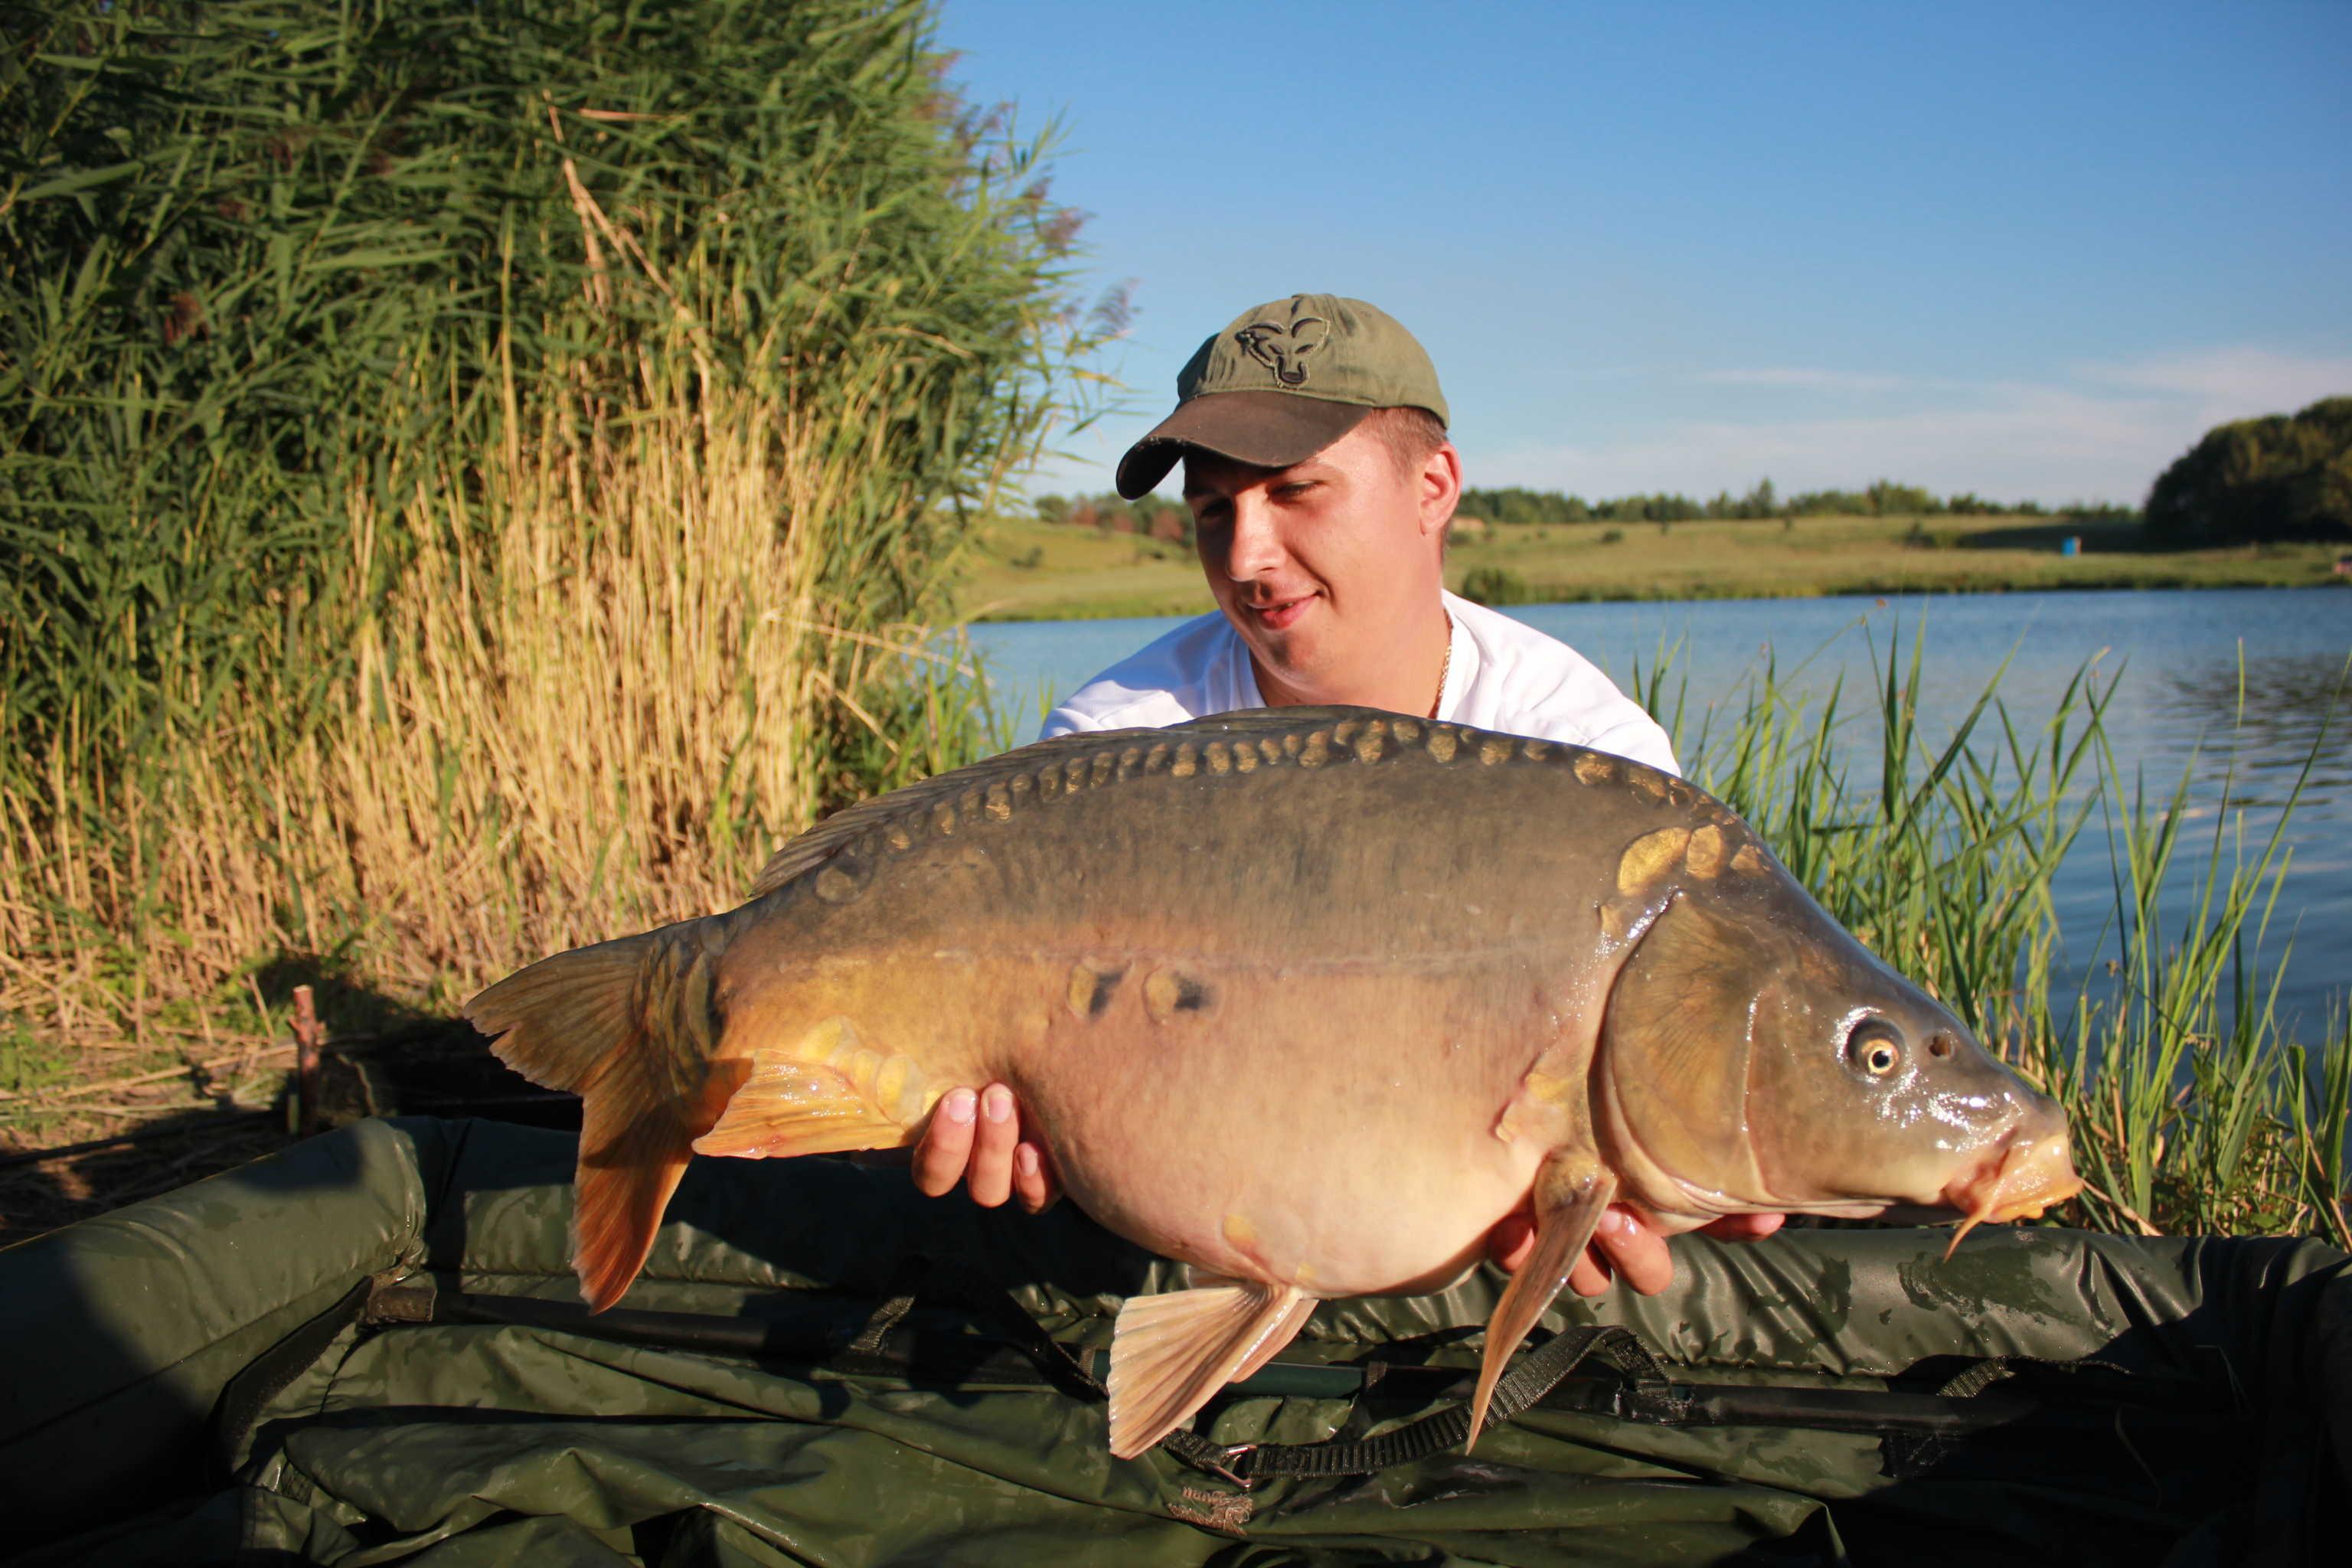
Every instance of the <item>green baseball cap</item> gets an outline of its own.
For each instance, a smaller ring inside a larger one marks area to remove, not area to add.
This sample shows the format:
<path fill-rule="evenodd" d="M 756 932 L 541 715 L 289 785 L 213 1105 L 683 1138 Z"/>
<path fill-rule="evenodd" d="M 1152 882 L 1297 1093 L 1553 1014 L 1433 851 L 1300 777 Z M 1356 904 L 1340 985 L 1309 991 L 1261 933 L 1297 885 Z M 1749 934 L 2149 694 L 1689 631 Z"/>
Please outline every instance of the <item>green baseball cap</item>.
<path fill-rule="evenodd" d="M 1327 294 L 1299 294 L 1247 310 L 1203 342 L 1176 378 L 1179 401 L 1174 412 L 1129 448 L 1117 468 L 1116 489 L 1126 500 L 1139 499 L 1159 485 L 1188 447 L 1203 449 L 1253 466 L 1279 468 L 1304 460 L 1339 439 L 1377 407 L 1411 406 L 1425 409 L 1444 425 L 1450 415 L 1433 364 L 1423 346 L 1394 319 L 1364 301 Z"/>

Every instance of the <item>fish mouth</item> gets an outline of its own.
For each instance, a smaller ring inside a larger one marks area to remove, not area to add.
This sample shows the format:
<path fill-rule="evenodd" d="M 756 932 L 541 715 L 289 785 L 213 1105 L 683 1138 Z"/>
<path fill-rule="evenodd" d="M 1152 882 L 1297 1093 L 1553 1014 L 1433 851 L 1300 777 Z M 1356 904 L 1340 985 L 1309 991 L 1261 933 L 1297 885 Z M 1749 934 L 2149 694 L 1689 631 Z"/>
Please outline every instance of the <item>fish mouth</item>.
<path fill-rule="evenodd" d="M 2039 1137 L 2012 1132 L 2000 1147 L 1998 1156 L 1947 1186 L 1941 1197 L 1945 1205 L 1964 1215 L 1944 1257 L 1948 1262 L 1967 1233 L 1981 1223 L 2040 1218 L 2049 1207 L 2076 1194 L 2085 1184 L 2073 1168 L 2066 1133 L 2063 1131 Z"/>

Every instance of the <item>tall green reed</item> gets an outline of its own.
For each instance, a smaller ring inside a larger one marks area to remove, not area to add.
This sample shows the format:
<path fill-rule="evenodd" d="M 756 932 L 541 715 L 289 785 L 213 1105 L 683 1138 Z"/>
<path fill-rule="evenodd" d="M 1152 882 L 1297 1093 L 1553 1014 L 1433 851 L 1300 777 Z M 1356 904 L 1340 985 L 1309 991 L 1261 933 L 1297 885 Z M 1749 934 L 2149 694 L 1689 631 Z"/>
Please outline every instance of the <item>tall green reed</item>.
<path fill-rule="evenodd" d="M 223 3 L 0 6 L 0 1004 L 59 1023 L 139 1024 L 158 1000 L 198 1001 L 279 951 L 344 953 L 383 984 L 490 970 L 573 935 L 724 896 L 775 840 L 826 806 L 961 756 L 974 720 L 942 711 L 929 742 L 906 742 L 909 680 L 932 708 L 970 709 L 971 685 L 923 673 L 922 633 L 967 521 L 1066 409 L 1088 327 L 1066 297 L 1060 258 L 1074 220 L 1045 196 L 1039 153 L 944 88 L 921 5 L 717 0 L 616 10 L 579 0 L 404 0 L 303 12 Z"/>
<path fill-rule="evenodd" d="M 2311 1231 L 2347 1247 L 2346 1135 L 2352 1127 L 2352 1024 L 2332 1017 L 2316 1042 L 2289 1037 L 2275 1005 L 2287 949 L 2265 947 L 2287 880 L 2284 829 L 2304 788 L 2300 778 L 2260 842 L 2247 843 L 2241 816 L 2217 812 L 2210 838 L 2190 847 L 2192 757 L 2170 791 L 2152 795 L 2118 766 L 2104 724 L 2116 678 L 2078 670 L 2046 716 L 2018 716 L 2000 697 L 1998 671 L 1947 737 L 1921 731 L 1916 698 L 1927 675 L 1925 634 L 1873 651 L 1870 700 L 1851 708 L 1843 680 L 1812 696 L 1769 656 L 1733 700 L 1695 710 L 1670 648 L 1633 675 L 1637 696 L 1671 730 L 1688 773 L 1752 823 L 1831 914 L 1969 1021 L 1989 1046 L 2065 1106 L 2086 1188 L 2069 1217 L 2100 1228 L 2186 1234 Z M 2062 930 L 2053 885 L 2061 862 L 2095 823 L 2105 840 L 2115 900 L 2099 931 Z"/>

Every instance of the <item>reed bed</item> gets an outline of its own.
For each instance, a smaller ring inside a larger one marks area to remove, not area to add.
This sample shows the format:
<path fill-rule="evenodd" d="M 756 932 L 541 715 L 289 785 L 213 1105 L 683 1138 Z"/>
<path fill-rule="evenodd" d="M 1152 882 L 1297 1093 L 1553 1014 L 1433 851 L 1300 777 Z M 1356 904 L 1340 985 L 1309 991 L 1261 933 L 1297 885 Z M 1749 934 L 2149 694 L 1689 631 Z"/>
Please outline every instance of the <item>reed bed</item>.
<path fill-rule="evenodd" d="M 2317 1234 L 2352 1249 L 2346 1136 L 2352 1128 L 2352 1022 L 2337 1013 L 2314 1040 L 2290 1037 L 2274 1005 L 2287 948 L 2268 942 L 2289 884 L 2283 837 L 2301 782 L 2267 833 L 2250 838 L 2241 814 L 2218 812 L 2210 838 L 2189 839 L 2189 772 L 2168 792 L 2151 794 L 2117 766 L 2101 721 L 2114 684 L 2081 671 L 2050 715 L 2018 716 L 2000 699 L 1998 676 L 1948 738 L 1921 733 L 1915 698 L 1928 678 L 1925 637 L 1914 633 L 1908 651 L 1880 649 L 1873 691 L 1857 705 L 1841 687 L 1816 700 L 1797 696 L 1770 660 L 1742 690 L 1711 706 L 1695 706 L 1668 651 L 1634 678 L 1639 695 L 1672 731 L 1689 773 L 1753 824 L 1832 915 L 1962 1016 L 1998 1054 L 2066 1107 L 2086 1192 L 2055 1216 L 2062 1222 L 2130 1234 Z M 2099 931 L 2062 930 L 2052 887 L 2061 860 L 2084 833 L 2105 840 L 2115 883 L 2113 908 Z"/>
<path fill-rule="evenodd" d="M 992 736 L 980 686 L 923 632 L 971 521 L 1070 407 L 1088 328 L 1063 294 L 1059 261 L 1076 221 L 1046 198 L 1031 143 L 944 89 L 921 5 L 697 3 L 619 13 L 579 0 L 435 0 L 345 6 L 310 16 L 233 3 L 12 8 L 0 99 L 0 1037 L 73 1039 L 255 1028 L 302 972 L 332 973 L 351 995 L 429 1010 L 540 952 L 728 902 L 772 847 L 829 806 L 969 759 Z"/>

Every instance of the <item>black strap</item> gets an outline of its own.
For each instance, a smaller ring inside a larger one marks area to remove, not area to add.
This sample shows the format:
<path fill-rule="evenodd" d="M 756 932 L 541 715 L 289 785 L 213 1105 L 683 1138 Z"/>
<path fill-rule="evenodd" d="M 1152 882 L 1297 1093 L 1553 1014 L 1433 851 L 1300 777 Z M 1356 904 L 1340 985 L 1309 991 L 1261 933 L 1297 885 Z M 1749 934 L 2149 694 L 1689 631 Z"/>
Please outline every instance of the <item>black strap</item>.
<path fill-rule="evenodd" d="M 2129 1381 L 2132 1373 L 2116 1363 L 2089 1357 L 2063 1360 L 2012 1354 L 1992 1356 L 1972 1362 L 1937 1388 L 1937 1396 L 1959 1399 L 1974 1399 L 1994 1384 L 2027 1374 L 2044 1374 L 2072 1378 L 2101 1374 Z"/>
<path fill-rule="evenodd" d="M 2030 1401 L 2004 1400 L 1985 1391 L 2024 1374 L 2050 1374 L 2060 1379 L 2105 1376 L 2128 1382 L 2132 1375 L 2125 1367 L 2094 1358 L 2063 1361 L 2021 1355 L 1998 1355 L 1971 1362 L 1937 1386 L 1932 1398 L 1948 1402 L 1962 1412 L 1976 1410 L 1993 1415 L 1992 1425 L 2001 1418 L 1996 1414 L 2006 1405 L 2031 1411 L 2039 1408 Z M 1894 1479 L 1912 1479 L 1931 1473 L 1953 1455 L 1955 1442 L 1971 1430 L 1965 1415 L 1943 1426 L 1916 1426 L 1885 1431 L 1880 1437 L 1881 1472 Z M 2120 1407 L 2108 1413 L 2116 1436 L 2122 1437 Z"/>
<path fill-rule="evenodd" d="M 217 1399 L 211 1421 L 211 1447 L 215 1467 L 224 1478 L 233 1471 L 238 1453 L 263 1409 L 313 1364 L 344 1329 L 358 1321 L 380 1282 L 373 1277 L 361 1279 L 332 1306 L 290 1332 L 229 1380 Z"/>
<path fill-rule="evenodd" d="M 1163 1438 L 1160 1447 L 1182 1462 L 1247 1487 L 1276 1477 L 1324 1479 L 1369 1474 L 1463 1445 L 1469 1438 L 1470 1402 L 1463 1400 L 1369 1440 L 1335 1438 L 1318 1443 L 1220 1446 L 1181 1429 Z M 1562 1331 L 1526 1355 L 1497 1382 L 1489 1407 L 1490 1423 L 1505 1422 L 1534 1405 L 1588 1359 L 1600 1359 L 1643 1388 L 1653 1400 L 1674 1398 L 1664 1370 L 1639 1339 L 1622 1326 L 1588 1326 Z"/>
<path fill-rule="evenodd" d="M 1163 1437 L 1158 1447 L 1183 1464 L 1246 1487 L 1275 1478 L 1333 1478 L 1368 1474 L 1459 1446 L 1469 1437 L 1470 1401 L 1456 1402 L 1374 1438 L 1339 1437 L 1308 1444 L 1218 1445 L 1181 1427 Z M 1589 1359 L 1601 1359 L 1642 1391 L 1644 1418 L 1672 1423 L 1676 1393 L 1657 1360 L 1635 1335 L 1622 1327 L 1595 1325 L 1565 1330 L 1526 1355 L 1498 1381 L 1489 1405 L 1489 1424 L 1505 1422 L 1536 1405 Z M 1096 1399 L 1108 1400 L 1108 1389 L 1069 1348 L 1047 1335 L 1010 1297 L 1000 1299 L 1041 1364 Z"/>

